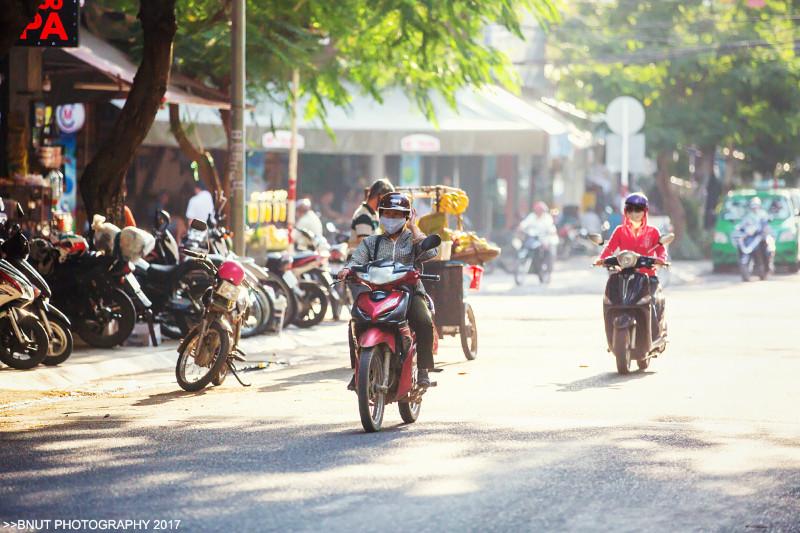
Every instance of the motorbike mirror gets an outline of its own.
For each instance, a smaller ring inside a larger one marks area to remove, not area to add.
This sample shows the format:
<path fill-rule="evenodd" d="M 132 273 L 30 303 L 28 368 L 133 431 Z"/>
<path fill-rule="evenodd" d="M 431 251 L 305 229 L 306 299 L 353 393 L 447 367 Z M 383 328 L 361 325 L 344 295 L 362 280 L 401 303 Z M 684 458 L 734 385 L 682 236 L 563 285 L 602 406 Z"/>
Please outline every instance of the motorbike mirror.
<path fill-rule="evenodd" d="M 165 210 L 160 210 L 157 214 L 156 218 L 159 229 L 163 231 L 169 224 L 171 220 L 170 214 Z"/>
<path fill-rule="evenodd" d="M 420 244 L 420 249 L 423 251 L 428 251 L 433 249 L 439 246 L 442 241 L 440 235 L 434 234 L 426 237 Z"/>
<path fill-rule="evenodd" d="M 1 196 L 0 199 L 0 211 L 4 211 L 5 209 L 5 207 Z"/>
<path fill-rule="evenodd" d="M 19 202 L 17 202 L 16 205 L 16 213 L 18 218 L 20 218 L 24 217 L 25 213 Z"/>
<path fill-rule="evenodd" d="M 591 233 L 587 235 L 588 240 L 599 246 L 604 245 L 604 241 L 603 236 L 597 233 Z"/>
<path fill-rule="evenodd" d="M 327 222 L 326 226 L 325 226 L 328 232 L 332 233 L 336 233 L 337 231 L 337 229 L 335 225 L 331 222 Z"/>
<path fill-rule="evenodd" d="M 199 231 L 207 231 L 208 227 L 206 223 L 198 219 L 192 219 L 190 223 L 190 228 Z"/>
<path fill-rule="evenodd" d="M 659 243 L 663 245 L 667 245 L 671 243 L 675 240 L 675 236 L 674 233 L 668 233 L 668 234 L 661 236 L 659 240 Z"/>

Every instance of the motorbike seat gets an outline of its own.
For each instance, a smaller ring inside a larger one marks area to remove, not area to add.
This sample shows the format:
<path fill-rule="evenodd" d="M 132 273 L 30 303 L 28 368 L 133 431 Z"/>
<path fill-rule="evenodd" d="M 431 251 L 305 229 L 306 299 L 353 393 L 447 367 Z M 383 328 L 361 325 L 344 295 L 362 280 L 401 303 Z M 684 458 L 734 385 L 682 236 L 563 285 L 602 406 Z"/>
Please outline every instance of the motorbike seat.
<path fill-rule="evenodd" d="M 293 255 L 293 267 L 296 267 L 304 265 L 314 261 L 320 256 L 315 252 L 300 252 Z"/>
<path fill-rule="evenodd" d="M 148 280 L 156 284 L 163 285 L 169 285 L 172 280 L 173 274 L 179 265 L 171 265 L 151 264 L 147 270 L 146 276 Z"/>

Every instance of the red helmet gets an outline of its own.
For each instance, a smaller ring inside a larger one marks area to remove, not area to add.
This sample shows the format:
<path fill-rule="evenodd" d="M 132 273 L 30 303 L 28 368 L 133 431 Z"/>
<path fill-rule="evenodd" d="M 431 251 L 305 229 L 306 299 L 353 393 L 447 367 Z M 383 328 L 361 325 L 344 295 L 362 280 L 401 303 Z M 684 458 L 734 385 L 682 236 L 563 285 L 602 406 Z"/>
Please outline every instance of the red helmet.
<path fill-rule="evenodd" d="M 542 201 L 537 201 L 533 204 L 532 208 L 534 212 L 538 215 L 540 215 L 548 211 L 548 207 L 546 203 Z"/>
<path fill-rule="evenodd" d="M 405 194 L 398 192 L 391 192 L 381 197 L 378 207 L 379 213 L 383 210 L 388 210 L 405 212 L 409 216 L 411 212 L 411 203 L 409 199 Z"/>
<path fill-rule="evenodd" d="M 239 262 L 231 260 L 227 260 L 218 268 L 218 277 L 223 280 L 227 281 L 237 286 L 241 284 L 245 276 L 245 270 Z"/>

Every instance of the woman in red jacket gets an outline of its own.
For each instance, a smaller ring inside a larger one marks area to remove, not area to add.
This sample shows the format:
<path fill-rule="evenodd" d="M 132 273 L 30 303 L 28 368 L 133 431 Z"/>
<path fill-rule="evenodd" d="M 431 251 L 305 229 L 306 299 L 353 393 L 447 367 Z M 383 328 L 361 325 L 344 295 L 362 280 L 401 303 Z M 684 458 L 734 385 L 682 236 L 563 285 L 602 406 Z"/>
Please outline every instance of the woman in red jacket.
<path fill-rule="evenodd" d="M 642 255 L 656 258 L 655 265 L 662 265 L 666 263 L 667 256 L 665 247 L 659 242 L 660 236 L 658 229 L 647 224 L 648 198 L 642 193 L 632 193 L 626 197 L 625 202 L 623 223 L 615 229 L 604 249 L 595 263 L 598 266 L 603 264 L 603 260 L 618 251 L 631 251 Z M 659 320 L 663 320 L 664 314 L 664 298 L 654 268 L 642 268 L 638 271 L 650 277 L 651 292 L 656 298 L 656 309 Z"/>

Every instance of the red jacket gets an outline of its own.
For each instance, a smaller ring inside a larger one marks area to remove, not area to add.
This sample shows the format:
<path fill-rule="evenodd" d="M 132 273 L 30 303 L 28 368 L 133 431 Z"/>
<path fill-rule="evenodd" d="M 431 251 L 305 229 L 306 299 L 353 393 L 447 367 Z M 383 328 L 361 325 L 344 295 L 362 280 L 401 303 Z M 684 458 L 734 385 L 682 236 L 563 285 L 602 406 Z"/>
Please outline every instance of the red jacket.
<path fill-rule="evenodd" d="M 600 259 L 605 259 L 617 251 L 632 251 L 642 255 L 654 257 L 666 262 L 667 255 L 665 247 L 659 243 L 660 233 L 657 228 L 647 225 L 647 213 L 645 213 L 642 223 L 638 230 L 634 230 L 630 219 L 626 214 L 621 225 L 617 227 L 600 255 Z M 656 275 L 655 269 L 642 268 L 638 271 L 652 277 Z"/>

